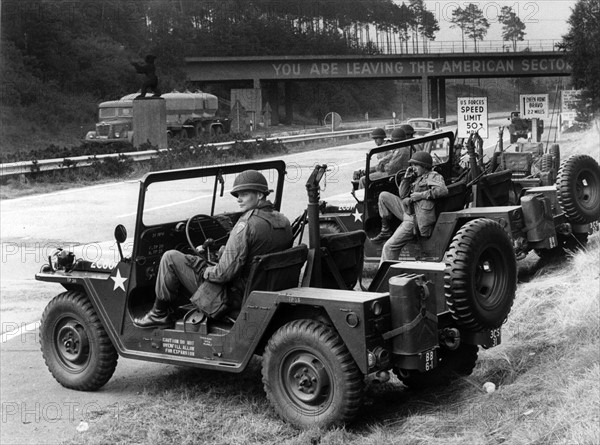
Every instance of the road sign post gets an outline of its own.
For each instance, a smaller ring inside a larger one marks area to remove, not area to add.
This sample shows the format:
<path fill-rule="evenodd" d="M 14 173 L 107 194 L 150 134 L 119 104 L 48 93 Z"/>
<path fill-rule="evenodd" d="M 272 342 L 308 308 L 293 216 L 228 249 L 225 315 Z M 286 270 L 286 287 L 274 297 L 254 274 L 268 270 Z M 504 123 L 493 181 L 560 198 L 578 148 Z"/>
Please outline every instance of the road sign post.
<path fill-rule="evenodd" d="M 458 97 L 457 102 L 458 128 L 458 137 L 467 138 L 473 133 L 478 133 L 484 139 L 488 139 L 488 114 L 487 97 Z"/>

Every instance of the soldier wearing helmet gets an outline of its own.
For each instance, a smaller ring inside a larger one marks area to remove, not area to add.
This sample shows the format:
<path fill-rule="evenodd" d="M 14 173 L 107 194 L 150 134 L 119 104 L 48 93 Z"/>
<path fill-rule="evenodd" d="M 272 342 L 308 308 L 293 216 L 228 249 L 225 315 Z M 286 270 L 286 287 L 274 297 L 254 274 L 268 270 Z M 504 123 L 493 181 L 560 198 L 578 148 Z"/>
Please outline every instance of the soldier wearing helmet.
<path fill-rule="evenodd" d="M 403 247 L 416 236 L 429 237 L 436 221 L 434 200 L 446 196 L 448 191 L 443 178 L 440 174 L 432 170 L 433 164 L 430 153 L 418 150 L 411 158 L 409 162 L 410 166 L 406 171 L 399 185 L 399 197 L 388 192 L 381 192 L 379 199 L 379 210 L 382 221 L 382 232 L 371 241 L 380 242 L 387 239 L 383 247 L 381 261 L 397 259 Z M 390 228 L 392 215 L 398 217 L 402 222 L 392 235 Z"/>
<path fill-rule="evenodd" d="M 407 124 L 401 124 L 399 128 L 403 130 L 406 135 L 407 138 L 413 138 L 415 133 L 415 131 L 413 127 L 411 125 Z"/>
<path fill-rule="evenodd" d="M 193 304 L 205 314 L 212 318 L 219 318 L 229 311 L 240 307 L 252 261 L 255 256 L 284 250 L 291 247 L 293 239 L 290 222 L 285 216 L 275 210 L 272 203 L 266 198 L 270 192 L 266 178 L 257 170 L 245 170 L 235 179 L 231 193 L 237 200 L 242 214 L 230 233 L 226 245 L 221 249 L 219 259 L 216 265 L 209 266 L 201 257 L 184 254 L 176 250 L 167 251 L 161 259 L 155 288 L 156 298 L 153 308 L 143 317 L 133 321 L 137 326 L 146 328 L 172 325 L 170 314 L 172 305 L 178 299 L 179 291 L 188 296 Z"/>
<path fill-rule="evenodd" d="M 377 166 L 371 168 L 369 178 L 371 181 L 396 174 L 398 171 L 407 166 L 410 155 L 410 147 L 404 147 L 395 150 L 391 150 L 384 155 L 378 162 Z M 393 130 L 391 134 L 391 142 L 398 142 L 407 139 L 407 136 L 403 129 L 399 127 Z M 365 188 L 365 177 L 360 177 L 359 188 Z"/>
<path fill-rule="evenodd" d="M 371 137 L 374 141 L 377 146 L 379 146 L 383 144 L 386 137 L 386 133 L 384 129 L 380 128 L 375 128 L 371 133 Z"/>

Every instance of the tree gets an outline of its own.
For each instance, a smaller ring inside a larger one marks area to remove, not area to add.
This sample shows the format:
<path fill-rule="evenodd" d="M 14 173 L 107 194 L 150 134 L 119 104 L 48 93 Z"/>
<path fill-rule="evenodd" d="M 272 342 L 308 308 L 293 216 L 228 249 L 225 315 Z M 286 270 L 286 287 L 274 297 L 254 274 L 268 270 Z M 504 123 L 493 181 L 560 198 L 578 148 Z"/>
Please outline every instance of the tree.
<path fill-rule="evenodd" d="M 464 50 L 464 37 L 465 35 L 474 41 L 475 52 L 477 52 L 477 40 L 483 40 L 490 25 L 488 21 L 484 16 L 483 12 L 476 4 L 469 3 L 464 9 L 459 7 L 454 11 L 450 21 L 456 26 L 460 27 L 463 34 L 463 52 Z"/>
<path fill-rule="evenodd" d="M 568 20 L 569 30 L 567 34 L 563 36 L 563 41 L 556 46 L 567 52 L 567 59 L 572 66 L 572 76 L 574 88 L 583 90 L 581 96 L 583 106 L 588 108 L 584 114 L 596 113 L 600 112 L 600 66 L 600 2 L 596 0 L 579 0 L 575 5 Z"/>
<path fill-rule="evenodd" d="M 427 39 L 432 40 L 435 38 L 435 32 L 439 31 L 439 24 L 433 13 L 427 9 L 424 0 L 410 0 L 409 4 L 409 8 L 412 13 L 412 19 L 411 24 L 413 32 L 413 45 L 417 45 L 414 49 L 418 52 L 418 35 L 420 34 L 423 38 L 423 51 L 427 50 L 426 45 Z"/>
<path fill-rule="evenodd" d="M 499 22 L 503 25 L 502 30 L 502 36 L 504 41 L 512 41 L 513 45 L 513 51 L 516 52 L 517 46 L 517 41 L 522 41 L 525 34 L 525 25 L 521 20 L 509 6 L 506 6 L 501 9 L 500 15 L 498 16 Z"/>

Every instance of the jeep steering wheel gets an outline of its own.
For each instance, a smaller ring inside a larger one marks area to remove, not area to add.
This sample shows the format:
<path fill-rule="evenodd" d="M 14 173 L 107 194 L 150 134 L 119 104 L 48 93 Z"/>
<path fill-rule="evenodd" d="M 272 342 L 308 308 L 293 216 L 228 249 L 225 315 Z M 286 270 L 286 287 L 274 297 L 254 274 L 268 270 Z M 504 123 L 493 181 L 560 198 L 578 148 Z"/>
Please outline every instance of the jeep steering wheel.
<path fill-rule="evenodd" d="M 187 220 L 185 228 L 185 232 L 188 243 L 194 253 L 200 255 L 200 253 L 197 249 L 197 246 L 201 245 L 204 247 L 205 251 L 206 260 L 211 264 L 215 264 L 215 262 L 211 260 L 211 255 L 210 246 L 214 243 L 214 239 L 219 240 L 224 238 L 228 235 L 226 230 L 217 219 L 209 215 L 203 214 L 196 214 Z M 192 227 L 194 223 L 196 223 L 201 233 L 202 237 L 200 240 L 192 240 Z M 206 234 L 205 227 L 210 234 Z"/>

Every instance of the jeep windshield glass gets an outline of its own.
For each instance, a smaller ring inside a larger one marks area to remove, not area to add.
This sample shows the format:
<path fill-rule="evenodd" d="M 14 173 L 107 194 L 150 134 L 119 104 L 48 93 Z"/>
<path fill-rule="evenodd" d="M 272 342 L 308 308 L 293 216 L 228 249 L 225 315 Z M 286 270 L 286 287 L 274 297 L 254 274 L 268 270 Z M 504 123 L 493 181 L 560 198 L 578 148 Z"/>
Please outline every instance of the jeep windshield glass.
<path fill-rule="evenodd" d="M 405 170 L 408 166 L 408 161 L 414 152 L 419 151 L 425 151 L 431 154 L 434 166 L 446 163 L 449 158 L 449 153 L 451 142 L 448 137 L 441 137 L 427 142 L 409 144 L 406 140 L 399 149 L 399 143 L 389 144 L 389 150 L 374 154 L 372 151 L 369 155 L 370 159 L 370 181 L 394 175 L 400 171 Z M 377 149 L 386 148 L 384 145 Z"/>
<path fill-rule="evenodd" d="M 147 226 L 184 221 L 196 214 L 202 214 L 211 215 L 211 208 L 213 204 L 213 196 L 215 195 L 213 215 L 232 214 L 235 223 L 240 211 L 238 202 L 230 193 L 235 179 L 238 174 L 222 174 L 223 182 L 217 181 L 215 193 L 215 176 L 207 176 L 150 183 L 146 190 L 142 222 Z M 275 190 L 277 185 L 278 177 L 277 171 L 269 169 L 260 171 L 267 179 L 270 189 Z M 220 195 L 223 189 L 223 196 Z"/>

